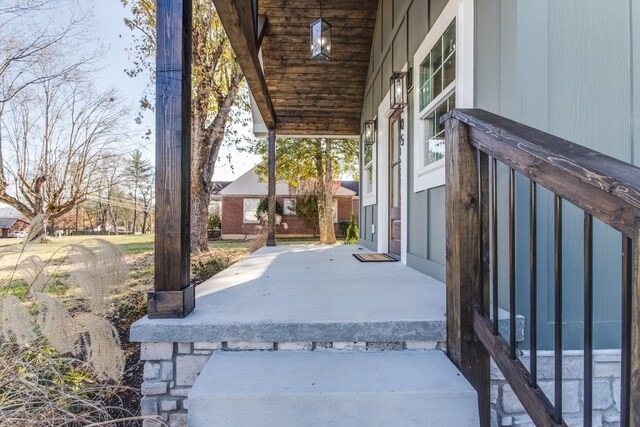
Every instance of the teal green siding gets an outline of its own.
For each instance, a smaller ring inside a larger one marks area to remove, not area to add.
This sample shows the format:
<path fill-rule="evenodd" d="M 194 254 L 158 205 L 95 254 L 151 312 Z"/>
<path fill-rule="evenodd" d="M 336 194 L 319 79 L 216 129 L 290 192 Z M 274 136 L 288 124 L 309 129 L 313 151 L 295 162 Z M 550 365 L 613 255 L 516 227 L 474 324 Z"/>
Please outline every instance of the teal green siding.
<path fill-rule="evenodd" d="M 486 109 L 623 160 L 638 163 L 638 100 L 639 68 L 636 56 L 640 41 L 632 26 L 638 27 L 638 11 L 633 9 L 631 0 L 598 1 L 594 0 L 522 0 L 516 1 L 476 0 L 476 106 Z M 621 238 L 619 234 L 598 222 L 595 227 L 594 279 L 595 305 L 595 343 L 598 348 L 619 347 Z M 582 214 L 576 207 L 564 202 L 563 239 L 563 301 L 565 349 L 582 347 L 582 279 Z M 546 190 L 540 190 L 538 211 L 539 247 L 539 343 L 544 348 L 553 348 L 553 254 L 551 245 L 553 232 L 552 197 Z M 518 313 L 528 317 L 528 243 L 528 182 L 519 176 L 517 188 L 517 289 Z M 506 169 L 499 172 L 499 217 L 506 220 Z M 506 238 L 504 229 L 499 236 L 500 278 L 507 278 L 506 253 Z M 506 308 L 507 283 L 500 279 L 501 305 Z"/>
<path fill-rule="evenodd" d="M 393 71 L 399 71 L 407 62 L 411 68 L 413 56 L 429 30 L 446 5 L 447 0 L 380 0 L 372 50 L 367 88 L 363 109 L 363 121 L 376 116 L 377 108 L 389 88 L 389 79 Z M 402 225 L 408 227 L 407 262 L 409 266 L 444 281 L 445 277 L 444 256 L 445 251 L 444 230 L 444 187 L 413 193 L 413 165 L 411 159 L 413 147 L 413 92 L 409 93 L 407 133 L 409 160 L 404 167 L 408 168 L 408 224 Z M 361 219 L 361 224 L 370 231 L 370 224 L 376 221 L 375 208 L 365 207 L 366 216 Z M 376 235 L 371 236 L 361 231 L 361 243 L 372 249 L 375 245 Z M 382 226 L 376 224 L 380 232 L 385 232 Z M 387 189 L 377 188 L 378 193 Z"/>
<path fill-rule="evenodd" d="M 475 0 L 475 106 L 488 110 L 629 162 L 640 165 L 640 5 L 635 0 Z M 383 95 L 387 92 L 389 75 L 407 62 L 411 68 L 413 55 L 446 4 L 446 0 L 380 0 L 363 109 L 363 121 L 375 116 Z M 413 189 L 413 92 L 410 92 L 407 128 L 408 174 L 408 265 L 441 280 L 445 279 L 444 192 L 443 187 L 415 193 Z M 620 283 L 620 235 L 596 221 L 595 233 L 595 345 L 602 348 L 619 347 Z M 578 209 L 565 202 L 563 224 L 565 348 L 580 348 L 582 344 L 582 216 Z M 551 247 L 553 232 L 552 194 L 540 188 L 538 195 L 539 323 L 539 342 L 542 348 L 553 348 L 553 252 Z M 517 182 L 517 212 L 516 245 L 518 313 L 529 319 L 528 230 L 528 181 L 519 175 Z M 507 307 L 507 252 L 506 229 L 507 202 L 506 195 L 507 169 L 501 168 L 498 174 L 499 217 L 502 224 L 498 239 L 501 306 Z M 376 222 L 376 205 L 362 208 L 362 244 L 375 250 L 376 235 L 371 234 L 371 224 Z"/>

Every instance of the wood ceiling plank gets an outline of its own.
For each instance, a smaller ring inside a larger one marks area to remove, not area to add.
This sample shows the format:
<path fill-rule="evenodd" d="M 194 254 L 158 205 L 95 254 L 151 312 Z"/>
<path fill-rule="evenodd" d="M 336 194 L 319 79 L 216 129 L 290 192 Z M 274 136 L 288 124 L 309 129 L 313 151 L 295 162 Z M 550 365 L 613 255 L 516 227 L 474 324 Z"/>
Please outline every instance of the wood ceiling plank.
<path fill-rule="evenodd" d="M 320 1 L 310 0 L 259 0 L 259 13 L 267 16 L 269 25 L 262 43 L 262 60 L 265 80 L 268 86 L 277 120 L 277 132 L 281 135 L 355 135 L 360 133 L 360 119 L 369 65 L 370 53 L 378 4 L 378 0 L 363 0 L 356 2 L 344 0 L 322 0 L 322 15 L 332 27 L 332 58 L 329 62 L 321 64 L 309 59 L 309 25 L 320 16 Z"/>

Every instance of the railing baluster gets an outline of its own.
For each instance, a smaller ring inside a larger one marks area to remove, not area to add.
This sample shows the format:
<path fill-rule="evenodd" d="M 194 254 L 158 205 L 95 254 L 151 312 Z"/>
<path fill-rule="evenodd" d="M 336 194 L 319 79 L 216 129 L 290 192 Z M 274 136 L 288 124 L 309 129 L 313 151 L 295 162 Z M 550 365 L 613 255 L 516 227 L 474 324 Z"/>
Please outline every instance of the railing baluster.
<path fill-rule="evenodd" d="M 584 418 L 583 422 L 585 427 L 592 427 L 593 373 L 593 288 L 593 216 L 585 212 L 584 215 Z"/>
<path fill-rule="evenodd" d="M 620 423 L 621 427 L 626 427 L 630 425 L 630 406 L 631 350 L 632 305 L 631 302 L 632 295 L 633 265 L 633 239 L 623 235 L 622 266 L 622 322 L 621 327 L 622 331 L 621 348 L 621 370 Z"/>
<path fill-rule="evenodd" d="M 511 358 L 516 359 L 516 338 L 515 334 L 516 328 L 516 312 L 515 261 L 515 170 L 510 168 L 509 181 L 509 237 L 508 235 L 509 243 L 509 332 L 510 354 Z"/>
<path fill-rule="evenodd" d="M 530 182 L 530 383 L 532 387 L 537 387 L 537 221 L 536 198 L 536 183 L 532 179 Z"/>
<path fill-rule="evenodd" d="M 485 307 L 485 302 L 484 275 L 483 250 L 484 232 L 485 234 L 483 218 L 484 197 L 482 185 L 483 181 L 481 156 L 482 152 L 476 148 L 477 175 L 478 187 L 479 226 L 478 224 L 479 232 L 479 241 L 480 243 L 477 248 L 478 254 L 477 254 L 479 262 L 479 273 L 480 299 L 479 303 L 481 312 L 484 316 L 486 314 Z"/>
<path fill-rule="evenodd" d="M 562 200 L 560 196 L 555 195 L 554 199 L 554 274 L 555 290 L 554 295 L 555 311 L 555 355 L 554 359 L 555 365 L 554 401 L 555 413 L 555 422 L 560 423 L 562 419 Z"/>
<path fill-rule="evenodd" d="M 479 203 L 479 239 L 478 254 L 480 265 L 479 277 L 481 293 L 479 297 L 480 308 L 483 315 L 490 316 L 490 294 L 489 276 L 490 270 L 488 261 L 489 251 L 489 173 L 488 157 L 487 154 L 477 148 L 477 159 L 479 195 L 478 199 Z"/>
<path fill-rule="evenodd" d="M 491 226 L 492 239 L 491 246 L 491 260 L 492 282 L 492 300 L 494 334 L 499 335 L 498 310 L 499 301 L 498 296 L 498 247 L 497 218 L 497 161 L 494 156 L 492 159 L 492 166 L 491 183 L 492 187 L 491 196 L 492 213 Z"/>

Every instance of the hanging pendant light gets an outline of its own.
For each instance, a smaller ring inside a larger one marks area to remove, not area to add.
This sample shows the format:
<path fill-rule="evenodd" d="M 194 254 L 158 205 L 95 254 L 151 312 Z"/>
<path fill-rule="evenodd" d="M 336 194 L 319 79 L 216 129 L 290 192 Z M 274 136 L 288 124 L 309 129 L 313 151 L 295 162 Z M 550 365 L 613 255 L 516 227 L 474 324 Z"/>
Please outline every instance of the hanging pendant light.
<path fill-rule="evenodd" d="M 310 58 L 319 62 L 325 62 L 331 59 L 331 26 L 322 18 L 322 4 L 320 4 L 320 18 L 310 25 Z"/>

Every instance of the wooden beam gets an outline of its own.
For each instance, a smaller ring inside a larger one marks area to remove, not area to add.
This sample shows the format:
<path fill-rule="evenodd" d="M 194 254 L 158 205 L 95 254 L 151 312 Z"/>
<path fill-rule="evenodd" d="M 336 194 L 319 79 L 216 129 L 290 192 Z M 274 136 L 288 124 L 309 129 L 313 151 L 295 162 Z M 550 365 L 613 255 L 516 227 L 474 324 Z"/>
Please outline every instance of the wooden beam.
<path fill-rule="evenodd" d="M 269 129 L 268 136 L 268 229 L 267 246 L 276 246 L 275 230 L 276 226 L 276 147 L 276 133 L 275 129 Z"/>
<path fill-rule="evenodd" d="M 191 66 L 191 41 L 192 7 L 190 0 L 157 0 L 156 139 L 156 168 L 155 249 L 154 291 L 149 293 L 148 312 L 150 318 L 182 318 L 195 308 L 194 286 L 190 284 L 190 162 Z"/>
<path fill-rule="evenodd" d="M 445 203 L 446 221 L 446 285 L 447 351 L 449 356 L 478 393 L 480 424 L 486 427 L 490 426 L 490 394 L 489 355 L 473 331 L 473 308 L 483 300 L 482 285 L 486 279 L 482 259 L 477 248 L 485 246 L 480 231 L 484 220 L 485 200 L 481 209 L 480 202 L 478 171 L 479 164 L 476 158 L 476 150 L 467 142 L 467 127 L 458 120 L 451 119 L 446 122 L 446 169 Z"/>
<path fill-rule="evenodd" d="M 276 122 L 276 115 L 273 108 L 258 55 L 258 47 L 256 33 L 253 23 L 253 7 L 250 0 L 214 0 L 215 6 L 234 52 L 238 63 L 242 70 L 252 94 L 266 126 L 270 128 L 275 128 Z"/>
<path fill-rule="evenodd" d="M 258 50 L 259 50 L 263 40 L 268 23 L 267 17 L 264 15 L 260 15 L 258 16 L 257 27 L 257 32 L 256 45 Z"/>

